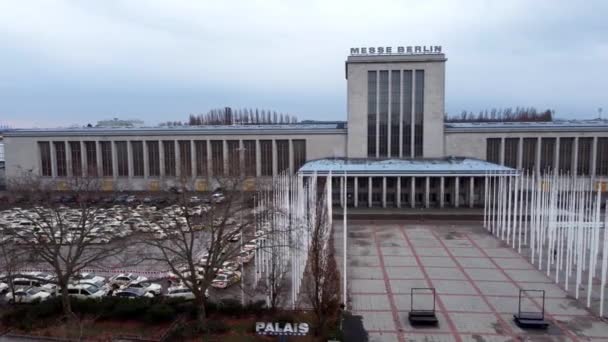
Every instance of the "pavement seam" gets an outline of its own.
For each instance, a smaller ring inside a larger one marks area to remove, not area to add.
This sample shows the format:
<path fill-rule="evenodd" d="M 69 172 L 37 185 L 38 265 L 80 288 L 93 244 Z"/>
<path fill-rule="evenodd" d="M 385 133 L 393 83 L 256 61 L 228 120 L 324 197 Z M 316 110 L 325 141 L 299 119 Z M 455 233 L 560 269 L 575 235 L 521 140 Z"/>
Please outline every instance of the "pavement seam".
<path fill-rule="evenodd" d="M 415 258 L 428 284 L 432 286 L 432 281 L 428 275 L 425 268 L 420 259 L 420 258 L 413 247 L 409 238 L 407 235 L 403 226 L 399 225 L 399 229 L 404 239 L 410 248 L 413 252 Z M 462 342 L 462 339 L 458 332 L 454 323 L 448 314 L 444 316 L 448 324 L 450 332 L 457 342 Z M 438 305 L 441 309 L 441 310 L 445 312 L 446 308 L 444 304 L 440 298 L 436 295 L 436 300 Z"/>

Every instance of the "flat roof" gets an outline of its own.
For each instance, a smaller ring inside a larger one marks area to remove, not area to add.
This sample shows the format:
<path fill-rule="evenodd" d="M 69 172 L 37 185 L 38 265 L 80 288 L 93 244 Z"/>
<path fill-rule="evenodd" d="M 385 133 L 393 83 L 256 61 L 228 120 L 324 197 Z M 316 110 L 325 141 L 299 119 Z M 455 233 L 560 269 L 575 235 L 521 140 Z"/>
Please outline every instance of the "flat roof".
<path fill-rule="evenodd" d="M 5 132 L 4 137 L 19 136 L 32 137 L 53 136 L 107 135 L 111 136 L 130 135 L 190 135 L 203 133 L 207 135 L 238 134 L 289 134 L 293 133 L 300 134 L 305 133 L 346 134 L 346 123 L 342 122 L 337 122 L 333 123 L 305 123 L 283 124 L 249 125 L 214 125 L 192 126 L 135 127 L 87 127 L 65 128 L 45 128 L 15 129 Z"/>
<path fill-rule="evenodd" d="M 338 175 L 346 174 L 351 175 L 427 175 L 464 175 L 471 176 L 475 175 L 480 176 L 490 173 L 517 174 L 518 171 L 512 168 L 477 159 L 457 157 L 446 157 L 448 158 L 428 159 L 367 159 L 335 158 L 321 159 L 307 162 L 299 169 L 298 173 L 304 175 L 311 175 L 315 173 L 322 175 L 330 173 Z"/>
<path fill-rule="evenodd" d="M 596 119 L 591 120 L 556 120 L 548 122 L 445 122 L 445 132 L 500 132 L 523 131 L 544 131 L 549 130 L 558 132 L 561 131 L 608 131 L 608 120 Z"/>

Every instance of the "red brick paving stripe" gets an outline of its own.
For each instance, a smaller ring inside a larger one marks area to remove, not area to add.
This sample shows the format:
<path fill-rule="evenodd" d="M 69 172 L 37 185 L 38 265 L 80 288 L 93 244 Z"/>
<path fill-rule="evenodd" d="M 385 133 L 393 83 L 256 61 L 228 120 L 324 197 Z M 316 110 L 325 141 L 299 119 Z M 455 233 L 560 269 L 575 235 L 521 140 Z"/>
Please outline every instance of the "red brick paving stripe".
<path fill-rule="evenodd" d="M 438 293 L 438 295 L 442 296 L 471 297 L 481 297 L 480 295 L 476 294 L 465 293 L 461 294 L 449 293 Z M 351 292 L 351 294 L 358 295 L 385 295 L 385 292 Z M 497 295 L 491 294 L 493 295 L 485 295 L 486 297 L 507 298 L 518 298 L 518 295 Z M 567 297 L 559 296 L 545 296 L 546 299 L 567 299 Z M 410 293 L 393 292 L 393 295 L 410 295 Z M 415 279 L 418 280 L 426 280 L 424 279 Z M 403 279 L 406 280 L 413 280 L 411 279 Z M 403 311 L 402 309 L 397 311 Z M 567 313 L 565 316 L 569 316 Z M 577 314 L 572 316 L 578 316 Z M 557 313 L 553 315 L 558 315 Z"/>
<path fill-rule="evenodd" d="M 413 252 L 413 256 L 415 257 L 417 262 L 420 266 L 420 268 L 428 284 L 431 285 L 433 284 L 431 280 L 426 271 L 426 270 L 414 248 L 413 249 L 409 238 L 406 233 L 402 225 L 399 225 L 399 229 L 403 237 Z M 457 342 L 462 342 L 462 339 L 459 334 L 454 323 L 448 315 L 445 316 L 446 320 L 448 324 L 450 332 L 451 332 Z M 437 295 L 436 300 L 438 305 L 442 311 L 445 311 L 446 309 L 441 299 Z"/>
<path fill-rule="evenodd" d="M 431 234 L 437 239 L 438 239 L 448 254 L 452 259 L 455 263 L 457 268 L 465 275 L 465 277 L 473 289 L 477 292 L 484 302 L 490 309 L 494 314 L 505 330 L 508 331 L 510 336 L 515 340 L 517 340 L 517 335 L 510 326 L 502 317 L 497 311 L 491 304 L 488 299 L 483 293 L 472 278 L 468 275 L 463 267 L 448 248 L 446 246 L 442 240 L 437 236 L 436 232 L 432 231 L 431 230 Z"/>
<path fill-rule="evenodd" d="M 395 327 L 398 330 L 397 333 L 398 340 L 401 342 L 405 342 L 405 338 L 402 332 L 403 328 L 400 321 L 399 316 L 397 312 L 397 308 L 393 296 L 389 279 L 388 274 L 386 268 L 384 264 L 384 258 L 381 253 L 380 246 L 378 242 L 377 233 L 377 229 L 374 225 L 373 232 L 373 236 L 376 247 L 379 255 L 378 254 L 381 269 L 382 269 L 385 286 L 391 309 L 394 321 Z"/>
<path fill-rule="evenodd" d="M 553 315 L 546 312 L 545 309 L 545 314 L 550 320 L 554 322 L 558 329 L 564 333 L 569 337 L 575 341 L 580 339 L 568 329 L 564 327 L 557 321 Z M 521 288 L 498 264 L 492 260 L 492 262 L 496 267 L 499 270 L 505 275 L 510 282 L 518 288 L 521 289 Z M 464 234 L 467 238 L 473 245 L 473 246 L 479 250 L 487 257 L 488 256 L 483 249 L 479 247 L 477 243 L 466 234 Z M 536 301 L 530 298 L 535 305 L 541 310 L 541 306 Z M 525 261 L 527 259 L 522 257 Z"/>

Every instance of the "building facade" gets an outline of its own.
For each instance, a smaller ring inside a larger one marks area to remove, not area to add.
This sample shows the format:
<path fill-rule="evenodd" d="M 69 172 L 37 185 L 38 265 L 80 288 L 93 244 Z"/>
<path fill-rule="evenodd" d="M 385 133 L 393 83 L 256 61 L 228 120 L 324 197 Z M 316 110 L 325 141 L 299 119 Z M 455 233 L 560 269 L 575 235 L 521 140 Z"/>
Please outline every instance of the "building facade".
<path fill-rule="evenodd" d="M 258 188 L 273 176 L 284 172 L 300 174 L 305 177 L 314 174 L 336 176 L 334 202 L 352 206 L 425 208 L 432 207 L 475 207 L 483 204 L 483 177 L 487 173 L 545 172 L 550 169 L 593 178 L 604 183 L 608 177 L 608 121 L 559 121 L 540 123 L 444 123 L 446 56 L 437 49 L 424 49 L 417 53 L 374 54 L 358 52 L 348 57 L 345 64 L 348 115 L 346 122 L 263 125 L 199 126 L 136 128 L 24 129 L 4 132 L 7 180 L 26 171 L 60 185 L 71 177 L 80 176 L 100 177 L 106 190 L 156 191 L 183 184 L 194 190 L 209 190 L 219 176 L 247 176 L 249 188 Z M 345 198 L 336 188 L 346 180 L 348 192 Z"/>

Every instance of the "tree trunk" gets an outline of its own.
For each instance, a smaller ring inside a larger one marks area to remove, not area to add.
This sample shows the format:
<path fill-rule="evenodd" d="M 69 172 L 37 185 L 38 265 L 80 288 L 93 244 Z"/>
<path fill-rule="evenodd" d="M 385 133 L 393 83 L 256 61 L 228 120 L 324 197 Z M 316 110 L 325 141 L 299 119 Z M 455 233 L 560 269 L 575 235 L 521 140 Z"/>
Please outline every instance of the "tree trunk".
<path fill-rule="evenodd" d="M 206 320 L 206 303 L 204 295 L 204 292 L 202 292 L 201 298 L 197 298 L 198 308 L 197 315 L 197 319 L 199 327 L 202 328 L 205 326 Z"/>
<path fill-rule="evenodd" d="M 75 320 L 75 316 L 72 310 L 71 304 L 70 297 L 68 293 L 68 286 L 67 282 L 60 282 L 59 286 L 60 286 L 61 290 L 60 294 L 61 298 L 63 312 L 65 316 L 68 321 L 72 321 Z"/>

